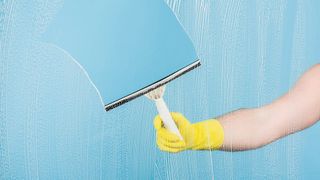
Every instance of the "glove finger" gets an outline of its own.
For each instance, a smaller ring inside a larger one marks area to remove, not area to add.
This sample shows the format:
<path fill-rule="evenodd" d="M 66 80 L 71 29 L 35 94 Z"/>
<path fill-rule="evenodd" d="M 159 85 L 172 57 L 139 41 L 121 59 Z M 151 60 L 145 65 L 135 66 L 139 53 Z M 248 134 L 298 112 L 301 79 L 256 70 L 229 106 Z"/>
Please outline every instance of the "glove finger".
<path fill-rule="evenodd" d="M 173 112 L 172 111 L 171 115 L 176 124 L 179 129 L 184 128 L 189 125 L 190 125 L 190 122 L 185 118 L 187 117 L 184 117 L 181 113 Z"/>
<path fill-rule="evenodd" d="M 178 128 L 178 129 L 183 128 L 184 128 L 189 125 L 190 125 L 190 123 L 181 113 L 173 112 L 171 113 L 170 113 Z M 157 130 L 163 127 L 164 127 L 163 121 L 162 120 L 160 116 L 158 114 L 154 119 L 154 128 Z"/>
<path fill-rule="evenodd" d="M 170 148 L 180 148 L 178 149 L 183 148 L 187 147 L 186 146 L 185 142 L 181 140 L 176 142 L 172 142 L 168 141 L 167 140 L 162 138 L 163 137 L 158 137 L 157 140 L 159 143 Z"/>
<path fill-rule="evenodd" d="M 171 132 L 164 128 L 159 128 L 161 129 L 158 129 L 157 133 L 157 137 L 160 138 L 164 139 L 169 142 L 177 142 L 181 141 L 179 137 L 175 134 Z"/>
<path fill-rule="evenodd" d="M 159 115 L 157 115 L 154 119 L 154 127 L 157 131 L 158 130 L 163 127 L 163 123 Z"/>
<path fill-rule="evenodd" d="M 157 144 L 159 149 L 166 152 L 177 153 L 184 150 L 184 148 L 172 148 L 167 146 L 163 144 L 157 140 Z"/>

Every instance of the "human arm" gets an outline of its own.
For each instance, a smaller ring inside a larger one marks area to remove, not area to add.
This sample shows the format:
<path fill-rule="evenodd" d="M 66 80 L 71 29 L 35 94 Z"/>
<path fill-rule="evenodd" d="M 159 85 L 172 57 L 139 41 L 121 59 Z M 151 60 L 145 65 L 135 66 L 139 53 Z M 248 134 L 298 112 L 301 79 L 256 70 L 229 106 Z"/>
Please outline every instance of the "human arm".
<path fill-rule="evenodd" d="M 291 90 L 283 96 L 276 100 L 270 104 L 263 106 L 259 108 L 239 110 L 217 118 L 222 125 L 224 130 L 224 141 L 221 150 L 233 151 L 253 149 L 261 147 L 287 135 L 300 131 L 312 125 L 318 121 L 320 117 L 320 64 L 314 66 L 305 73 L 302 76 Z"/>
<path fill-rule="evenodd" d="M 182 116 L 173 119 L 179 124 L 177 125 L 185 128 L 179 128 L 185 138 L 183 143 L 172 136 L 166 136 L 171 133 L 167 131 L 159 124 L 159 118 L 154 122 L 158 122 L 158 126 L 155 126 L 157 130 L 161 129 L 162 133 L 157 136 L 158 146 L 166 151 L 173 152 L 178 152 L 187 149 L 199 150 L 200 149 L 216 149 L 228 151 L 239 151 L 253 149 L 261 147 L 289 134 L 302 130 L 312 125 L 318 121 L 320 117 L 320 64 L 313 67 L 309 70 L 299 79 L 294 87 L 288 93 L 271 103 L 262 107 L 250 109 L 243 109 L 229 113 L 211 120 L 191 124 Z M 217 145 L 214 143 L 222 141 Z M 170 146 L 175 147 L 170 149 Z"/>

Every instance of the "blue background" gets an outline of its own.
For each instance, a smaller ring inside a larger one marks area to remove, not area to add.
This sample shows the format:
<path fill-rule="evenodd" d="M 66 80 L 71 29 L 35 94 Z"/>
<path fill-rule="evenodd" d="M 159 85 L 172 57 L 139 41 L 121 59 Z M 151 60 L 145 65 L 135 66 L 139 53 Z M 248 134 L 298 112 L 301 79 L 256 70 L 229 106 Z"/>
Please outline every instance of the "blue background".
<path fill-rule="evenodd" d="M 48 43 L 56 49 L 61 48 L 60 52 L 70 56 L 83 67 L 98 90 L 105 104 L 109 104 L 158 81 L 192 63 L 198 60 L 192 42 L 185 32 L 174 14 L 163 0 L 121 0 L 117 1 L 95 0 L 87 1 L 71 0 L 67 0 L 54 16 L 42 37 L 41 40 Z"/>
<path fill-rule="evenodd" d="M 41 1 L 37 0 L 22 1 L 2 0 L 0 4 L 0 36 L 1 40 L 0 71 L 0 179 L 213 179 L 319 179 L 320 147 L 319 142 L 320 128 L 318 124 L 300 133 L 290 136 L 258 150 L 234 153 L 224 152 L 193 152 L 189 151 L 178 154 L 169 154 L 159 151 L 155 144 L 155 133 L 151 123 L 156 111 L 151 101 L 143 97 L 107 113 L 101 107 L 100 98 L 81 69 L 72 60 L 53 47 L 37 41 L 61 4 L 60 0 Z M 192 1 L 168 0 L 168 4 L 177 15 L 191 37 L 203 66 L 169 84 L 165 98 L 171 110 L 183 112 L 191 121 L 195 122 L 220 115 L 242 107 L 256 107 L 272 101 L 287 91 L 302 73 L 314 64 L 319 63 L 320 55 L 320 16 L 319 12 L 320 0 L 259 0 L 255 1 L 233 0 Z"/>

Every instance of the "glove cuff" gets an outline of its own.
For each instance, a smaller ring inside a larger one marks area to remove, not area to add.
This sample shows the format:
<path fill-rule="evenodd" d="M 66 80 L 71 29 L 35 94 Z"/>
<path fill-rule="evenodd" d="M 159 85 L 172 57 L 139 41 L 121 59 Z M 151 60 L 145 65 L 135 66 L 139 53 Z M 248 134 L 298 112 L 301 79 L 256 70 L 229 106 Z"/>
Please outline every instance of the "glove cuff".
<path fill-rule="evenodd" d="M 211 123 L 212 131 L 210 132 L 211 136 L 212 145 L 211 149 L 216 150 L 220 149 L 223 144 L 224 140 L 224 130 L 221 124 L 218 120 L 211 120 Z"/>
<path fill-rule="evenodd" d="M 214 119 L 210 119 L 210 120 L 203 121 L 198 123 L 193 124 L 197 130 L 196 131 L 198 132 L 196 136 L 196 142 L 194 145 L 191 149 L 198 150 L 216 150 L 220 149 L 223 144 L 224 138 L 224 131 L 222 126 L 219 121 L 218 121 Z"/>

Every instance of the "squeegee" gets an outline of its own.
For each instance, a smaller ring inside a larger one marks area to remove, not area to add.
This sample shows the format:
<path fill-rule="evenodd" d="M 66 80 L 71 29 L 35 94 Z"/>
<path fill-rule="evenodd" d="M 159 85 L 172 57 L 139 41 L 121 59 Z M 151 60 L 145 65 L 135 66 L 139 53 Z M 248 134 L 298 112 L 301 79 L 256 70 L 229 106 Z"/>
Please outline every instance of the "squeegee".
<path fill-rule="evenodd" d="M 166 3 L 161 0 L 95 0 L 89 1 L 69 0 L 65 0 L 63 4 L 58 11 L 48 26 L 42 37 L 43 41 L 53 44 L 66 52 L 75 59 L 86 72 L 91 80 L 98 90 L 104 104 L 105 110 L 108 111 L 133 99 L 152 91 L 200 65 L 193 44 L 176 17 Z"/>

